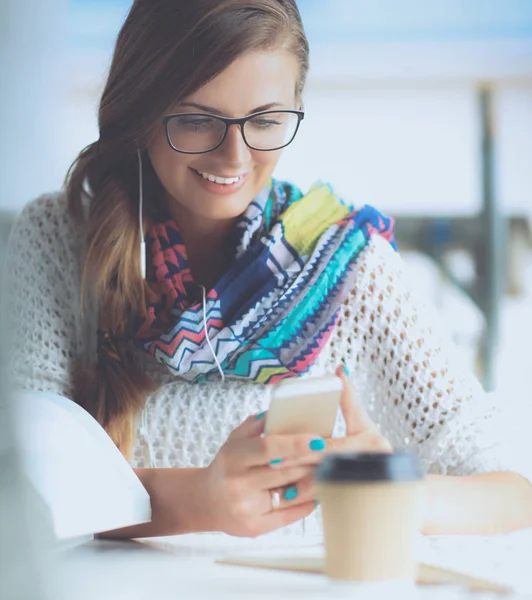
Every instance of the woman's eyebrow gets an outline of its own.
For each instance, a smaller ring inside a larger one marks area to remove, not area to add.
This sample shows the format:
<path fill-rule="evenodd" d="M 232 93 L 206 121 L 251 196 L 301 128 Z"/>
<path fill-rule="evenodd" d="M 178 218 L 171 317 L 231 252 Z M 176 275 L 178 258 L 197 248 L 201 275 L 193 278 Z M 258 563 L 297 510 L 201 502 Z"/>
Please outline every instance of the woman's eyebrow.
<path fill-rule="evenodd" d="M 205 112 L 218 115 L 222 115 L 222 111 L 215 108 L 192 102 L 186 102 L 179 105 L 181 107 L 189 107 L 198 109 Z M 275 107 L 281 107 L 282 104 L 274 102 L 255 108 L 247 114 L 253 114 L 259 112 L 265 111 Z"/>

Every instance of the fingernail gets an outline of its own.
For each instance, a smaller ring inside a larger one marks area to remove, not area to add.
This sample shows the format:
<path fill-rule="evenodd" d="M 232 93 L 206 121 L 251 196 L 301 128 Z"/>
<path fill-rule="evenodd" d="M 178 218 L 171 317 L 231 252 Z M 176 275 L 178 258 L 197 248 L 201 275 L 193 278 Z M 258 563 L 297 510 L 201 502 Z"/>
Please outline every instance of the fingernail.
<path fill-rule="evenodd" d="M 278 459 L 271 460 L 270 463 L 271 466 L 279 464 L 283 462 L 283 460 L 282 458 L 278 458 Z"/>
<path fill-rule="evenodd" d="M 285 500 L 290 501 L 296 498 L 298 494 L 297 487 L 293 486 L 288 488 L 284 491 L 283 497 L 284 495 Z"/>
<path fill-rule="evenodd" d="M 316 500 L 314 500 L 314 504 L 315 508 L 318 508 L 319 506 L 319 502 Z"/>
<path fill-rule="evenodd" d="M 345 363 L 343 365 L 343 369 L 346 376 L 349 376 L 350 374 L 349 370 Z"/>
<path fill-rule="evenodd" d="M 326 445 L 325 440 L 320 438 L 319 438 L 312 440 L 309 445 L 310 449 L 313 451 L 321 451 L 325 449 Z"/>
<path fill-rule="evenodd" d="M 256 418 L 258 419 L 256 420 L 261 420 L 264 416 L 266 411 L 264 411 L 259 414 L 258 414 Z"/>

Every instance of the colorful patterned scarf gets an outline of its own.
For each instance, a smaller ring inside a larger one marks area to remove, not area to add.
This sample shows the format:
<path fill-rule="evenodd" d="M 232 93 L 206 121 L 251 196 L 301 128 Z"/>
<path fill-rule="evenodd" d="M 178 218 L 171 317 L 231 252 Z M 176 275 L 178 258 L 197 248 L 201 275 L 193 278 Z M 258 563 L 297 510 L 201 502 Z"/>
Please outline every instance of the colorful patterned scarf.
<path fill-rule="evenodd" d="M 216 378 L 217 368 L 205 334 L 204 316 L 211 345 L 226 377 L 242 379 L 269 384 L 308 372 L 329 338 L 337 320 L 341 305 L 354 283 L 356 261 L 374 233 L 382 234 L 394 247 L 393 222 L 368 205 L 357 211 L 337 197 L 328 184 L 317 184 L 305 196 L 291 184 L 272 180 L 251 203 L 235 229 L 235 258 L 231 266 L 206 296 L 206 310 L 204 315 L 201 287 L 194 282 L 187 260 L 186 250 L 175 222 L 166 215 L 154 215 L 147 236 L 148 269 L 147 279 L 158 300 L 149 307 L 147 318 L 139 323 L 134 338 L 140 346 L 177 376 L 196 383 Z"/>

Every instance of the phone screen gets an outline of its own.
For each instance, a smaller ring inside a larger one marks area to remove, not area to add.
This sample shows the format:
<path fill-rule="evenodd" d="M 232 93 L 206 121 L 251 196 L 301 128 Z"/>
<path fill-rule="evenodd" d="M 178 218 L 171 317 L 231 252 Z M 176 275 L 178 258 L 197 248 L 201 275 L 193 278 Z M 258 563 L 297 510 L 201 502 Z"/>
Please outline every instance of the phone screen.
<path fill-rule="evenodd" d="M 289 380 L 275 387 L 267 417 L 265 429 L 265 434 L 286 434 L 307 433 L 324 437 L 331 437 L 333 432 L 339 407 L 342 388 L 342 381 L 336 375 L 317 378 L 308 377 Z"/>

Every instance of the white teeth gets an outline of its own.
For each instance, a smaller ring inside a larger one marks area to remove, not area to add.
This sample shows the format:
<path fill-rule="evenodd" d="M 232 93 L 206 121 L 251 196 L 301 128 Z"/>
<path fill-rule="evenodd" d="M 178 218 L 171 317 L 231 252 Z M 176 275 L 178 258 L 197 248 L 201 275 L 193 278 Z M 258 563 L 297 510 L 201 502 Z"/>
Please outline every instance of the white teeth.
<path fill-rule="evenodd" d="M 227 178 L 219 177 L 214 175 L 197 171 L 203 178 L 215 183 L 220 184 L 227 185 L 235 183 L 239 181 L 243 177 Z"/>

